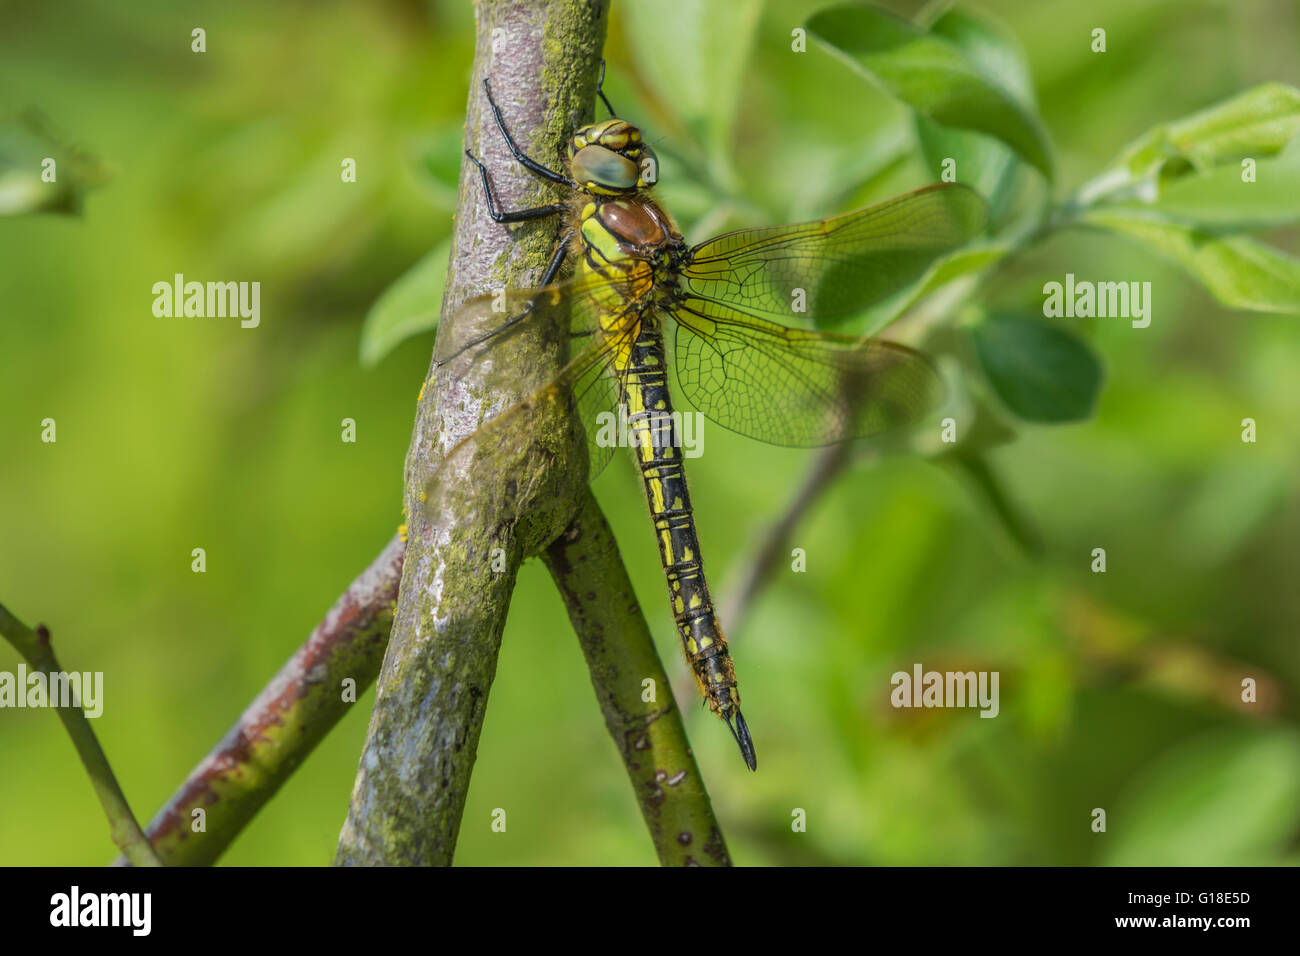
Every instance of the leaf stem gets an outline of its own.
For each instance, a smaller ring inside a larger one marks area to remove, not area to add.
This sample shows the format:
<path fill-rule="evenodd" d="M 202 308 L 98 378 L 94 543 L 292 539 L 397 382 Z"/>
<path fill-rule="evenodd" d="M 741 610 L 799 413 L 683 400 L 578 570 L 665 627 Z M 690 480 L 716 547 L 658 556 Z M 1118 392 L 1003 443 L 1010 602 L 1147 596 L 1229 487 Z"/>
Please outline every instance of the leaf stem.
<path fill-rule="evenodd" d="M 56 710 L 90 777 L 92 785 L 108 819 L 112 839 L 134 866 L 163 866 L 162 862 L 140 828 L 118 783 L 109 763 L 78 701 L 73 701 L 71 706 L 61 707 L 51 698 L 50 703 Z M 33 630 L 14 617 L 4 606 L 0 604 L 0 634 L 19 651 L 30 667 L 48 677 L 62 672 L 52 646 L 50 632 L 43 624 Z M 24 693 L 26 688 L 18 688 L 18 693 Z"/>

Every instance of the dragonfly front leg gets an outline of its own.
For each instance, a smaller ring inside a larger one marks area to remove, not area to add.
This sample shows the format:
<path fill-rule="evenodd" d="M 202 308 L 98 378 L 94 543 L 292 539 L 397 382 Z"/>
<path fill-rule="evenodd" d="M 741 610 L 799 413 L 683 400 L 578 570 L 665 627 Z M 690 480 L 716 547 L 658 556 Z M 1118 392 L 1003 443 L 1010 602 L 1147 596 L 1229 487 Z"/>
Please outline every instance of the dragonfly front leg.
<path fill-rule="evenodd" d="M 515 142 L 505 125 L 500 110 L 493 97 L 488 79 L 484 77 L 483 82 L 484 90 L 498 128 L 516 161 L 534 173 L 552 182 L 574 189 L 578 188 L 577 182 L 544 166 L 525 154 Z"/>
<path fill-rule="evenodd" d="M 507 223 L 534 220 L 544 218 L 561 213 L 566 209 L 566 204 L 562 202 L 537 206 L 509 212 L 502 210 L 492 188 L 484 164 L 474 156 L 470 150 L 466 149 L 465 154 L 478 169 L 490 217 L 498 223 Z"/>

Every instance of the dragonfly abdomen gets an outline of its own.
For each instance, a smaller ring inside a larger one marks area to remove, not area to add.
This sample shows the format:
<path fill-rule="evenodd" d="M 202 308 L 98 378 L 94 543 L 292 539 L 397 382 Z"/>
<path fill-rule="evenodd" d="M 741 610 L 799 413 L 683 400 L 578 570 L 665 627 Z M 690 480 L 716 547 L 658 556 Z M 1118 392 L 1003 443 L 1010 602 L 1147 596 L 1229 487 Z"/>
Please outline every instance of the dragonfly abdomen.
<path fill-rule="evenodd" d="M 630 350 L 622 399 L 628 410 L 629 433 L 641 471 L 679 637 L 698 684 L 711 710 L 729 724 L 751 769 L 755 764 L 752 742 L 739 708 L 740 700 L 733 662 L 713 605 L 704 571 L 681 451 L 679 421 L 673 412 L 668 386 L 662 333 L 652 314 L 644 314 L 636 340 Z"/>

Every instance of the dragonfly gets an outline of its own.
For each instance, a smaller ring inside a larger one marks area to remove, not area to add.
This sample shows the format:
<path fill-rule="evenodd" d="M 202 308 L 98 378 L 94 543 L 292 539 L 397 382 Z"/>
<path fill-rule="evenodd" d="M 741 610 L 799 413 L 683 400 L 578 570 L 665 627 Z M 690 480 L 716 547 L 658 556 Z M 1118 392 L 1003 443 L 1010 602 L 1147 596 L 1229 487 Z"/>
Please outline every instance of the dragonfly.
<path fill-rule="evenodd" d="M 875 435 L 922 421 L 939 404 L 943 391 L 935 366 L 925 354 L 897 343 L 822 331 L 814 326 L 854 315 L 917 279 L 934 259 L 980 235 L 987 220 L 987 205 L 975 191 L 957 184 L 935 184 L 867 208 L 813 222 L 739 230 L 690 246 L 651 192 L 658 180 L 658 158 L 639 128 L 618 117 L 598 84 L 609 119 L 578 127 L 567 144 L 567 168 L 554 171 L 519 149 L 485 78 L 482 84 L 498 130 L 516 161 L 537 176 L 569 190 L 568 200 L 514 210 L 502 209 L 485 165 L 468 148 L 465 155 L 477 169 L 489 214 L 500 225 L 558 218 L 560 237 L 538 289 L 510 291 L 506 318 L 498 295 L 468 300 L 440 330 L 433 358 L 441 364 L 468 352 L 473 363 L 489 359 L 489 374 L 509 375 L 510 331 L 548 321 L 567 329 L 571 356 L 556 378 L 485 424 L 449 452 L 441 468 L 463 467 L 478 447 L 500 440 L 546 408 L 566 409 L 586 434 L 588 482 L 600 473 L 616 445 L 606 425 L 621 413 L 644 486 L 678 637 L 705 704 L 728 726 L 750 771 L 758 767 L 754 743 L 742 710 L 735 667 L 706 579 L 669 379 L 675 368 L 676 389 L 710 421 L 741 434 L 779 446 L 816 447 Z M 555 284 L 568 259 L 577 260 L 572 278 Z"/>

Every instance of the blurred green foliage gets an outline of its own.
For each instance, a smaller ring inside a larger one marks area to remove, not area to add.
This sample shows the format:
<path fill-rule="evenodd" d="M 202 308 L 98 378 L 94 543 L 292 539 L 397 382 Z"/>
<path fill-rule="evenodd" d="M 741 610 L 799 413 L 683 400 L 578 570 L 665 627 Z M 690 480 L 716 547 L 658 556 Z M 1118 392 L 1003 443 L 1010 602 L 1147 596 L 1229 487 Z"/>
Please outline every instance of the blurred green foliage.
<path fill-rule="evenodd" d="M 790 543 L 808 552 L 806 573 L 782 572 L 731 640 L 763 769 L 750 776 L 696 695 L 677 648 L 641 494 L 627 461 L 596 483 L 676 688 L 732 854 L 739 863 L 1300 863 L 1300 591 L 1294 584 L 1300 525 L 1300 332 L 1295 315 L 1228 311 L 1187 272 L 1215 245 L 1296 251 L 1291 137 L 1260 158 L 1256 212 L 1214 153 L 1177 154 L 1200 111 L 1268 83 L 1300 85 L 1295 2 L 985 3 L 989 16 L 888 5 L 1005 80 L 1006 146 L 922 119 L 809 37 L 807 53 L 792 52 L 792 34 L 825 4 L 800 1 L 615 3 L 606 90 L 622 114 L 645 127 L 663 161 L 661 197 L 693 241 L 742 225 L 795 221 L 857 206 L 932 181 L 938 155 L 974 164 L 986 193 L 1002 192 L 1013 236 L 1018 198 L 1066 200 L 1086 185 L 1157 199 L 1156 206 L 1109 205 L 1109 230 L 1157 229 L 1154 247 L 1095 230 L 1057 230 L 999 268 L 983 296 L 993 315 L 1041 314 L 1043 283 L 1065 277 L 1152 282 L 1155 318 L 1146 330 L 1117 319 L 1049 320 L 1103 359 L 1106 379 L 1093 419 L 1068 426 L 1022 426 L 988 456 L 1010 502 L 1036 525 L 1043 553 L 1027 558 L 962 472 L 914 457 L 885 457 L 845 475 L 815 507 Z M 39 107 L 90 166 L 80 215 L 0 219 L 0 599 L 27 621 L 48 623 L 65 667 L 105 671 L 106 711 L 94 726 L 138 815 L 146 820 L 285 660 L 398 524 L 402 463 L 432 339 L 399 326 L 442 281 L 427 265 L 449 232 L 473 34 L 472 10 L 463 2 L 302 3 L 7 5 L 0 9 L 0 118 Z M 597 708 L 562 606 L 539 563 L 521 572 L 465 815 L 460 864 L 653 863 L 653 854 Z M 100 863 L 112 855 L 104 819 L 53 714 L 0 710 L 0 863 Z M 711 429 L 691 475 L 702 540 L 723 603 L 765 527 L 787 507 L 810 458 Z M 373 697 L 369 693 L 224 858 L 230 864 L 323 864 L 332 859 Z M 919 662 L 929 669 L 999 669 L 1002 714 L 891 709 L 889 675 Z M 153 317 L 150 286 L 173 275 L 262 282 L 262 324 Z M 1038 125 L 1054 151 L 1051 193 L 1031 167 Z M 943 265 L 946 279 L 999 263 L 1002 249 Z M 365 321 L 386 340 L 357 360 Z M 1243 676 L 1259 680 L 1259 703 L 1239 702 Z M 1242 224 L 1268 230 L 1257 239 L 1216 233 Z M 998 36 L 1014 37 L 1024 54 L 998 57 Z M 1108 833 L 1090 832 L 1092 808 L 1108 810 Z M 492 808 L 508 809 L 507 833 L 489 830 Z M 789 832 L 794 807 L 808 811 L 808 833 Z M 190 572 L 192 548 L 207 549 L 207 574 Z M 342 158 L 357 159 L 357 183 L 339 181 Z M 342 418 L 357 420 L 358 443 L 340 442 Z M 207 29 L 207 53 L 190 52 L 193 27 Z M 1242 418 L 1257 420 L 1258 443 L 1240 441 Z M 57 420 L 58 442 L 39 441 L 44 418 Z M 1090 50 L 1096 26 L 1108 30 L 1107 53 Z M 1090 572 L 1096 547 L 1107 549 L 1107 573 Z M 17 653 L 0 646 L 0 670 L 16 667 Z M 1288 296 L 1285 273 L 1266 294 Z"/>

